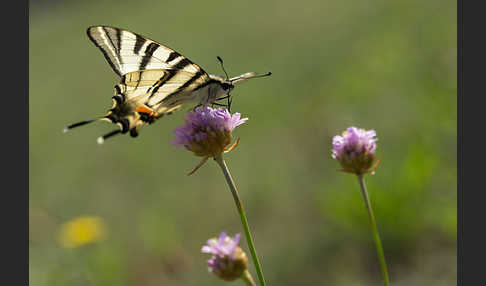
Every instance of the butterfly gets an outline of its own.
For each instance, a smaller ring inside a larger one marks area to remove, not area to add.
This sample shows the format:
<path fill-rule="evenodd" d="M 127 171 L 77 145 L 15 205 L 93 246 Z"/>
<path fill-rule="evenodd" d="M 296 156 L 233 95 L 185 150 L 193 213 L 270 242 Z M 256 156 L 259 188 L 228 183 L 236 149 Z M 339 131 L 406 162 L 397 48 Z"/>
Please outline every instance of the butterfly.
<path fill-rule="evenodd" d="M 108 138 L 117 134 L 129 133 L 131 137 L 137 137 L 142 127 L 153 123 L 158 119 L 179 109 L 184 105 L 191 104 L 198 106 L 216 105 L 230 108 L 231 102 L 230 93 L 236 84 L 247 79 L 270 76 L 271 72 L 260 75 L 250 72 L 231 78 L 229 78 L 224 68 L 222 59 L 217 57 L 225 74 L 226 78 L 206 73 L 202 68 L 171 48 L 156 42 L 138 34 L 123 29 L 106 26 L 92 26 L 87 29 L 87 34 L 90 40 L 100 49 L 108 63 L 116 74 L 121 77 L 120 83 L 114 86 L 113 106 L 105 116 L 72 124 L 64 128 L 64 132 L 89 123 L 101 120 L 116 124 L 118 128 L 96 139 L 100 145 Z M 225 99 L 227 103 L 219 103 Z"/>

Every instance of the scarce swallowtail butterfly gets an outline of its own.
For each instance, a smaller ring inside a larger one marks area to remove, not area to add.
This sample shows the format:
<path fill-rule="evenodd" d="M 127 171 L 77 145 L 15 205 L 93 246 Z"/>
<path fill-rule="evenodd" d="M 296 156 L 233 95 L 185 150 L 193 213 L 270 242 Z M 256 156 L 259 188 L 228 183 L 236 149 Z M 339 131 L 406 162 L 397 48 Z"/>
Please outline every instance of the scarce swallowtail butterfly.
<path fill-rule="evenodd" d="M 145 125 L 151 124 L 164 115 L 169 114 L 186 104 L 203 105 L 218 105 L 230 107 L 231 102 L 230 93 L 233 89 L 235 84 L 247 79 L 267 76 L 272 73 L 260 75 L 250 72 L 232 78 L 228 77 L 220 57 L 218 58 L 225 74 L 226 78 L 208 74 L 199 66 L 172 49 L 142 36 L 126 30 L 107 26 L 92 26 L 87 29 L 87 34 L 90 40 L 100 49 L 108 63 L 121 80 L 114 88 L 113 105 L 105 116 L 91 120 L 83 121 L 67 126 L 64 131 L 96 121 L 102 120 L 116 124 L 119 128 L 98 138 L 98 143 L 102 144 L 104 140 L 114 135 L 128 133 L 133 137 L 138 136 L 140 129 Z"/>

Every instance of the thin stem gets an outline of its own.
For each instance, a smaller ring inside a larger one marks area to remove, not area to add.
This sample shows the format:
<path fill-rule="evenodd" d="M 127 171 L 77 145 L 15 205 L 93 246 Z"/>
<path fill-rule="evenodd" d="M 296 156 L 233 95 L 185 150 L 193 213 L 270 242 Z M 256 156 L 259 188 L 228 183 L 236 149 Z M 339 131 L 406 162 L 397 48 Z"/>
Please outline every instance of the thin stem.
<path fill-rule="evenodd" d="M 238 210 L 245 234 L 249 249 L 251 253 L 252 257 L 256 270 L 261 286 L 266 286 L 261 267 L 260 263 L 257 256 L 252 237 L 250 231 L 247 219 L 240 199 L 234 182 L 229 171 L 227 166 L 221 154 L 214 158 L 221 168 L 224 174 L 226 180 L 233 196 L 237 209 Z"/>
<path fill-rule="evenodd" d="M 363 197 L 367 210 L 369 218 L 373 236 L 373 238 L 376 248 L 382 274 L 385 286 L 389 286 L 389 280 L 387 268 L 384 253 L 379 235 L 376 223 L 372 209 L 368 194 L 364 180 L 363 174 L 358 174 L 358 179 Z"/>
<path fill-rule="evenodd" d="M 252 286 L 256 286 L 256 285 L 251 275 L 248 270 L 245 270 L 241 279 L 247 284 L 245 285 Z"/>

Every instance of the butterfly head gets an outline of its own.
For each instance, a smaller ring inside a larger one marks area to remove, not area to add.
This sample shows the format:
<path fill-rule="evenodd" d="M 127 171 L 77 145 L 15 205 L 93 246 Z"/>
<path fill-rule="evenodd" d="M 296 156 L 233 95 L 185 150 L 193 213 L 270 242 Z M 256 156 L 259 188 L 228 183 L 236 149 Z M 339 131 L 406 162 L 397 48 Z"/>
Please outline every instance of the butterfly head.
<path fill-rule="evenodd" d="M 230 79 L 224 67 L 223 60 L 218 56 L 217 58 L 226 77 L 224 78 L 214 75 L 209 75 L 212 81 L 218 83 L 218 88 L 212 91 L 210 96 L 207 101 L 214 105 L 226 107 L 226 108 L 230 109 L 232 100 L 230 93 L 234 88 L 235 84 L 248 79 L 252 78 L 265 77 L 271 75 L 271 72 L 267 73 L 268 74 L 259 75 L 254 72 L 250 72 L 231 78 Z M 221 100 L 226 100 L 226 104 L 219 103 L 217 102 Z"/>
<path fill-rule="evenodd" d="M 218 100 L 225 99 L 230 97 L 230 94 L 234 88 L 234 84 L 230 81 L 219 76 L 215 75 L 209 75 L 210 78 L 213 83 L 216 83 L 217 88 L 212 88 L 211 93 L 215 94 L 210 98 L 213 100 Z"/>
<path fill-rule="evenodd" d="M 234 89 L 234 85 L 229 81 L 226 80 L 221 82 L 221 88 L 224 89 L 222 90 L 228 94 Z"/>

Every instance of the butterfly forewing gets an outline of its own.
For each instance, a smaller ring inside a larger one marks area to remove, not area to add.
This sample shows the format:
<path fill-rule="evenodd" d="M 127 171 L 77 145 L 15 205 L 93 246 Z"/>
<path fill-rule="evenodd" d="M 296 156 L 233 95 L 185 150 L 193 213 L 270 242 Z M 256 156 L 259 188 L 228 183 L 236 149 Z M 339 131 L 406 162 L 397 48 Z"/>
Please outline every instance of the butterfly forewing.
<path fill-rule="evenodd" d="M 193 73 L 201 72 L 203 70 L 191 61 L 170 48 L 160 44 L 147 38 L 129 31 L 107 26 L 95 26 L 88 28 L 87 33 L 96 46 L 100 48 L 109 64 L 117 74 L 121 76 L 128 73 L 136 71 L 153 69 L 182 70 Z"/>
<path fill-rule="evenodd" d="M 164 107 L 172 107 L 176 104 L 191 101 L 190 92 L 210 79 L 205 71 L 191 61 L 170 48 L 132 32 L 116 28 L 104 26 L 89 27 L 87 32 L 89 37 L 102 51 L 106 59 L 115 72 L 122 77 L 121 83 L 137 89 L 129 88 L 124 96 L 128 99 L 136 97 L 140 103 L 141 92 L 147 93 L 145 104 L 162 112 Z M 179 95 L 177 102 L 169 102 L 175 95 Z M 166 98 L 168 102 L 163 102 Z"/>

